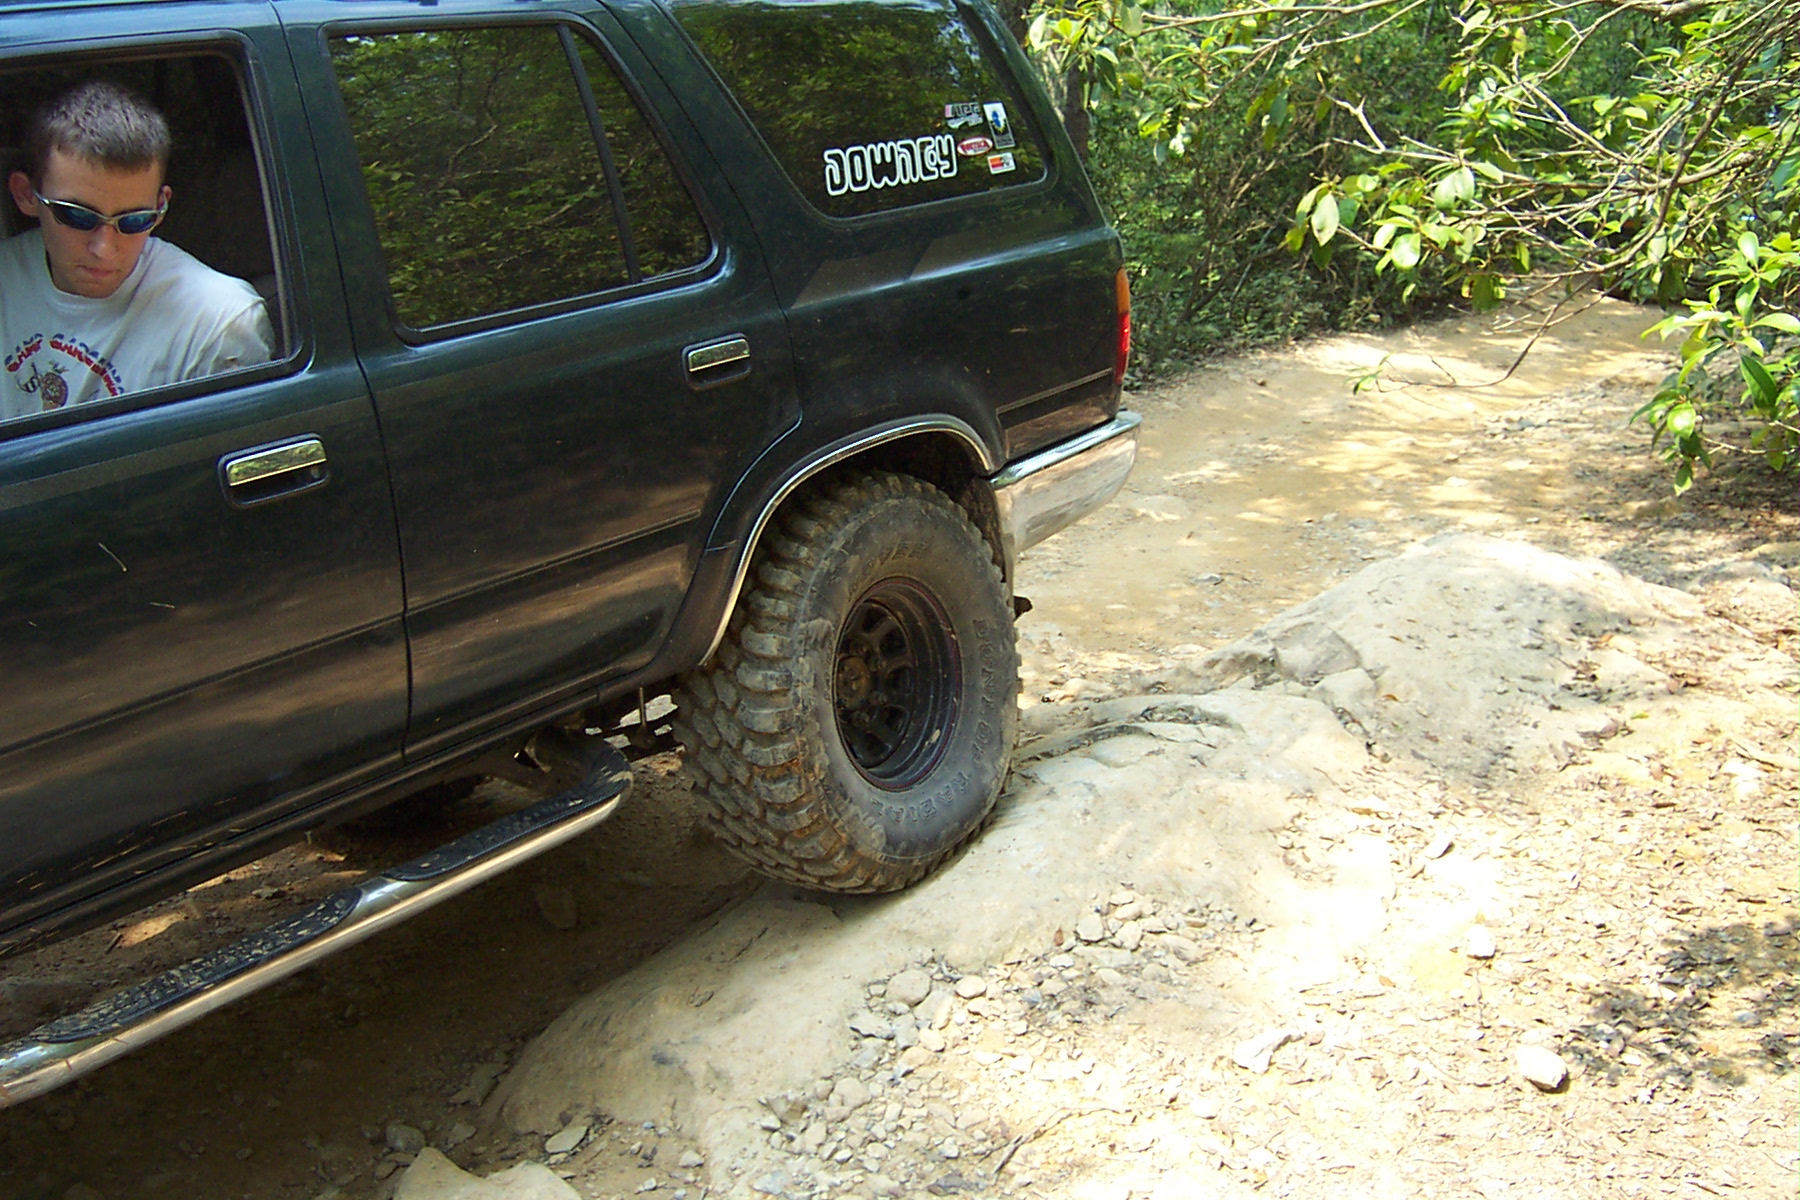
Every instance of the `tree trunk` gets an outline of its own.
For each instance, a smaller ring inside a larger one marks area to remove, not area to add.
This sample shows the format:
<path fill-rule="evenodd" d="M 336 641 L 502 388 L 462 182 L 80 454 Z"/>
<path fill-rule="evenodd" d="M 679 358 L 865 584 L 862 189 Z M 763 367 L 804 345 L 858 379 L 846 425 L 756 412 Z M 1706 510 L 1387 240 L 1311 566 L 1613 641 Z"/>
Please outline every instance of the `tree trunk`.
<path fill-rule="evenodd" d="M 1066 130 L 1082 163 L 1088 160 L 1091 125 L 1090 116 L 1085 104 L 1086 86 L 1086 75 L 1079 67 L 1071 66 L 1065 75 L 1062 114 Z"/>

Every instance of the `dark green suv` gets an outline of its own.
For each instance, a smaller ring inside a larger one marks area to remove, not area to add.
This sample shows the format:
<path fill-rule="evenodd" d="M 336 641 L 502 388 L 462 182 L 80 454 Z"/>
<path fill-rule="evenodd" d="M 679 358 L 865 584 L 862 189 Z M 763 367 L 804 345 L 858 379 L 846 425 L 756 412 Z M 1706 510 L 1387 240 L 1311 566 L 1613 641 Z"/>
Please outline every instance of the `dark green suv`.
<path fill-rule="evenodd" d="M 120 238 L 151 219 L 48 193 L 29 163 L 30 115 L 46 97 L 104 78 L 149 101 L 173 133 L 158 238 L 261 295 L 271 357 L 137 390 L 107 385 L 77 404 L 37 343 L 1 347 L 0 542 L 0 954 L 96 924 L 429 783 L 488 773 L 536 782 L 546 799 L 267 930 L 0 1047 L 0 1103 L 22 1099 L 605 818 L 630 783 L 624 757 L 680 744 L 717 834 L 765 872 L 823 890 L 880 892 L 918 879 L 979 829 L 1006 777 L 1016 725 L 1013 570 L 1020 551 L 1108 500 L 1131 469 L 1138 421 L 1118 408 L 1130 327 L 1120 248 L 1028 63 L 991 10 L 960 0 L 159 0 L 114 4 L 0 1 L 0 168 L 29 185 L 0 207 L 0 236 L 71 238 L 30 218 Z M 106 382 L 104 354 L 48 325 L 50 342 Z"/>

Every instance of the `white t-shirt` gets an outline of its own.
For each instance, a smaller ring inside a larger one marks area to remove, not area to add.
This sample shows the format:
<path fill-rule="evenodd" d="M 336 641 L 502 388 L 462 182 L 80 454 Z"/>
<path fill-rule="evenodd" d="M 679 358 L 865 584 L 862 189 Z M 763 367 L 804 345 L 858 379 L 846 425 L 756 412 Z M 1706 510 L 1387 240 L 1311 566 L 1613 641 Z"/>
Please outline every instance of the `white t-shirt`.
<path fill-rule="evenodd" d="M 52 283 L 39 230 L 33 229 L 0 243 L 0 416 L 4 420 L 266 362 L 273 353 L 274 336 L 263 301 L 247 282 L 215 271 L 175 245 L 149 238 L 135 267 L 111 297 L 97 300 L 65 293 Z"/>

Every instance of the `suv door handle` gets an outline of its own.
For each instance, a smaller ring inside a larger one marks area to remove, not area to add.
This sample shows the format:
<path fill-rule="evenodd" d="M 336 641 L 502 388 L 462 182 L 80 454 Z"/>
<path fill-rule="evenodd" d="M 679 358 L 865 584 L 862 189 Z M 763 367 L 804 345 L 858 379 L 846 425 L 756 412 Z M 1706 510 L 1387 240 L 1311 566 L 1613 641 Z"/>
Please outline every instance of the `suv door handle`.
<path fill-rule="evenodd" d="M 316 435 L 301 438 L 271 446 L 253 448 L 227 455 L 219 461 L 220 476 L 228 501 L 236 507 L 248 507 L 321 486 L 329 480 L 329 463 L 322 441 Z"/>
<path fill-rule="evenodd" d="M 689 384 L 696 390 L 713 386 L 748 374 L 752 368 L 750 345 L 746 337 L 739 334 L 689 346 L 682 353 Z"/>

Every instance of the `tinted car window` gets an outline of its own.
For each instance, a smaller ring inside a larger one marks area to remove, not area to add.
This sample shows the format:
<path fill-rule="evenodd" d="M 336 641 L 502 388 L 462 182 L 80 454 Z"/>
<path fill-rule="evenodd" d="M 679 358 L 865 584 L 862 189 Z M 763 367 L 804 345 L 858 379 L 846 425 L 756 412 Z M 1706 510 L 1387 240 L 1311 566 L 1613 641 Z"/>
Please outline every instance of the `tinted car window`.
<path fill-rule="evenodd" d="M 710 252 L 710 237 L 692 199 L 645 118 L 599 50 L 584 39 L 578 43 L 622 189 L 642 274 L 653 276 L 685 269 L 704 260 Z"/>
<path fill-rule="evenodd" d="M 993 63 L 998 54 L 950 0 L 755 0 L 745 3 L 692 0 L 675 5 L 676 16 L 736 97 L 799 190 L 821 211 L 844 218 L 1023 183 L 1042 177 L 1044 160 L 1026 112 Z"/>
<path fill-rule="evenodd" d="M 593 292 L 629 281 L 620 230 L 571 68 L 554 28 L 538 26 L 354 35 L 333 39 L 333 56 L 387 263 L 391 293 L 401 322 L 417 330 Z"/>

